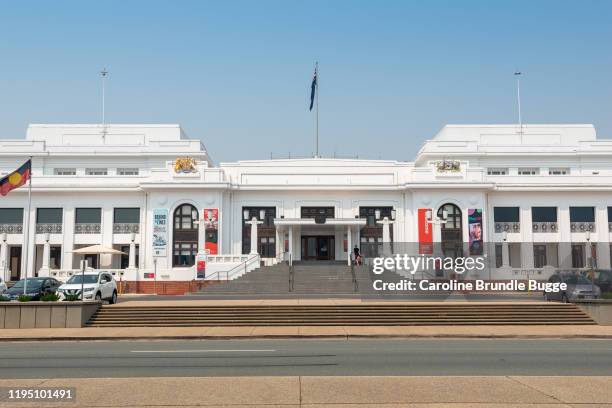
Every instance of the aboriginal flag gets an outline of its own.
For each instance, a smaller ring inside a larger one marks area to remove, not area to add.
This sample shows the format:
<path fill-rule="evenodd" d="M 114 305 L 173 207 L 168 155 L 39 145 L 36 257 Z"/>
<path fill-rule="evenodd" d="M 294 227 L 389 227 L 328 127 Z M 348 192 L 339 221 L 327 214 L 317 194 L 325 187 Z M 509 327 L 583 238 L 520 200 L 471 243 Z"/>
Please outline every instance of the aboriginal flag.
<path fill-rule="evenodd" d="M 13 172 L 4 177 L 0 179 L 0 194 L 3 196 L 7 195 L 12 190 L 25 185 L 31 176 L 31 160 L 29 160 L 23 164 L 23 165 Z"/>

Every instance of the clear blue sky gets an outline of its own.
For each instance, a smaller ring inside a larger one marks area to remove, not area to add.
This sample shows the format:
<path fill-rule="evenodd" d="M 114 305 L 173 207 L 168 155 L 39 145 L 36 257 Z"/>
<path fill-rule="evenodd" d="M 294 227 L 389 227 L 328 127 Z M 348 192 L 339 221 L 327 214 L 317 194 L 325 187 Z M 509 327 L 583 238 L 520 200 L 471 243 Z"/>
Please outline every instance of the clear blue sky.
<path fill-rule="evenodd" d="M 612 1 L 374 1 L 131 1 L 10 1 L 0 1 L 0 138 L 23 138 L 28 123 L 100 123 L 100 68 L 107 67 L 111 73 L 107 89 L 107 119 L 113 123 L 180 123 L 191 137 L 202 139 L 215 161 L 264 158 L 281 154 L 307 155 L 313 152 L 314 119 L 307 109 L 314 60 L 320 63 L 320 133 L 322 154 L 412 160 L 421 143 L 447 123 L 513 123 L 517 121 L 515 81 L 512 74 L 517 68 L 524 72 L 522 86 L 524 123 L 594 123 L 600 137 L 612 137 Z"/>

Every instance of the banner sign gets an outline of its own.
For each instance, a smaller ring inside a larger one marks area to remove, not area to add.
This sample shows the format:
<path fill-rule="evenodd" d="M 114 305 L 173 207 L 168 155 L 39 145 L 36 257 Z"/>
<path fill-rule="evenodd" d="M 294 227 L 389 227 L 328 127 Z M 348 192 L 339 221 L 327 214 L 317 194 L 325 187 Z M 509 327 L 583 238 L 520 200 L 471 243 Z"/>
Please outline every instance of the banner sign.
<path fill-rule="evenodd" d="M 205 277 L 206 263 L 206 255 L 202 253 L 198 253 L 196 256 L 196 267 L 197 279 L 204 279 Z"/>
<path fill-rule="evenodd" d="M 432 214 L 433 210 L 428 208 L 418 208 L 418 231 L 419 253 L 422 254 L 433 254 L 433 241 Z"/>
<path fill-rule="evenodd" d="M 207 254 L 216 255 L 218 254 L 218 235 L 219 217 L 219 213 L 217 208 L 212 208 L 203 210 L 205 231 L 205 249 Z"/>
<path fill-rule="evenodd" d="M 158 209 L 153 209 L 153 236 L 152 234 L 153 242 L 153 257 L 163 257 L 167 256 L 168 228 L 168 209 Z"/>
<path fill-rule="evenodd" d="M 470 255 L 483 255 L 483 247 L 482 224 L 482 209 L 468 209 L 468 217 L 469 239 L 469 251 Z"/>

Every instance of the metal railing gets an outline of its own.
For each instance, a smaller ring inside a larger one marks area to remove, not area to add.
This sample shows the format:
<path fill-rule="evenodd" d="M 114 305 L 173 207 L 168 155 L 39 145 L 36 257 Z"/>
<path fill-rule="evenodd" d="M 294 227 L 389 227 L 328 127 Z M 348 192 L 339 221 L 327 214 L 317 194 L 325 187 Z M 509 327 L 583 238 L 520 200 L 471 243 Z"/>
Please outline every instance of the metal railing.
<path fill-rule="evenodd" d="M 596 228 L 596 226 L 595 222 L 570 222 L 570 231 L 573 232 L 587 232 L 585 231 L 595 232 Z"/>
<path fill-rule="evenodd" d="M 496 233 L 507 232 L 512 232 L 516 233 L 520 232 L 520 222 L 495 222 L 494 224 L 494 228 Z"/>
<path fill-rule="evenodd" d="M 351 273 L 353 282 L 354 290 L 355 293 L 358 292 L 358 284 L 355 271 L 355 264 L 352 260 L 351 262 Z"/>
<path fill-rule="evenodd" d="M 75 234 L 100 234 L 101 232 L 101 223 L 77 223 L 75 224 L 75 228 L 74 230 Z"/>
<path fill-rule="evenodd" d="M 225 274 L 225 281 L 229 281 L 231 276 L 232 276 L 239 271 L 244 271 L 244 274 L 246 274 L 248 270 L 248 266 L 254 261 L 259 261 L 259 256 L 254 256 L 237 265 L 231 269 L 227 271 L 219 271 L 212 274 L 203 280 L 213 280 L 220 281 L 223 279 L 219 279 Z M 217 279 L 213 279 L 216 275 Z"/>
<path fill-rule="evenodd" d="M 42 233 L 46 233 L 61 234 L 62 232 L 62 224 L 60 223 L 37 223 L 36 226 L 36 233 L 40 234 Z"/>
<path fill-rule="evenodd" d="M 289 268 L 289 291 L 292 292 L 293 292 L 294 288 L 294 269 L 292 261 L 292 256 L 289 252 L 289 258 L 288 262 Z"/>
<path fill-rule="evenodd" d="M 532 232 L 541 232 L 539 233 L 553 232 L 553 233 L 558 231 L 558 227 L 557 222 L 532 222 Z"/>
<path fill-rule="evenodd" d="M 3 224 L 0 224 L 0 233 L 15 234 L 22 234 L 23 232 L 23 224 L 21 223 L 7 223 Z"/>

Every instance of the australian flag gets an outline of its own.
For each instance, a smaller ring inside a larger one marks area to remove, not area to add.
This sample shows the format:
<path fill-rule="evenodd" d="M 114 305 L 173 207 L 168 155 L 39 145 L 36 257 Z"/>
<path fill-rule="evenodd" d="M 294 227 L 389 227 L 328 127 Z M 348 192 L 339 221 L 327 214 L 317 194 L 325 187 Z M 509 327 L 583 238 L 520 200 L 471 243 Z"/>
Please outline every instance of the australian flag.
<path fill-rule="evenodd" d="M 315 96 L 317 85 L 317 66 L 315 66 L 315 68 L 311 86 L 310 106 L 309 109 L 311 112 L 313 107 Z"/>

